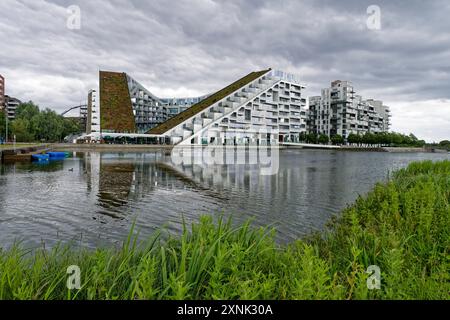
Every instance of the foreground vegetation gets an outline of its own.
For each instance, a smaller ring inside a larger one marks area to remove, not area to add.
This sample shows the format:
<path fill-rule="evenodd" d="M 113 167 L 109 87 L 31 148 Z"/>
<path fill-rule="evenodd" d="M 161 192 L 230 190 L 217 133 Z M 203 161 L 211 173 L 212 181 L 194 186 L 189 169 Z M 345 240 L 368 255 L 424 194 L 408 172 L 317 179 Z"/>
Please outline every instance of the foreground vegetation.
<path fill-rule="evenodd" d="M 236 228 L 231 222 L 220 219 L 214 223 L 212 217 L 204 217 L 188 231 L 187 229 L 178 237 L 163 241 L 156 236 L 145 243 L 139 243 L 131 236 L 120 249 L 98 249 L 94 251 L 73 250 L 68 247 L 58 247 L 49 252 L 44 250 L 29 254 L 18 246 L 0 253 L 0 299 L 448 299 L 450 290 L 449 272 L 450 224 L 450 161 L 413 163 L 408 168 L 395 172 L 388 183 L 376 185 L 372 192 L 344 211 L 341 217 L 332 221 L 326 233 L 280 246 L 274 240 L 274 231 L 267 229 L 254 229 L 248 222 Z M 69 265 L 78 265 L 81 270 L 81 290 L 68 290 L 66 286 L 67 276 L 66 272 Z M 368 275 L 366 271 L 369 265 L 378 265 L 381 271 L 381 289 L 369 290 L 366 282 Z"/>

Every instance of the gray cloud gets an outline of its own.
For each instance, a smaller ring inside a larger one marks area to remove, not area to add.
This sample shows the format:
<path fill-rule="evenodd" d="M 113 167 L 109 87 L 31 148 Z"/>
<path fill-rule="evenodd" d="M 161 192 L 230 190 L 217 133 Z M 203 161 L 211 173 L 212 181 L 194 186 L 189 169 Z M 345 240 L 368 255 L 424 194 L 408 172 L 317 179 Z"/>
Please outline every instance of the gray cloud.
<path fill-rule="evenodd" d="M 361 94 L 384 100 L 391 105 L 393 113 L 393 130 L 411 131 L 429 140 L 450 138 L 450 19 L 450 6 L 448 1 L 374 1 L 381 9 L 382 29 L 374 32 L 366 27 L 366 8 L 374 2 L 357 0 L 335 1 L 330 0 L 282 1 L 216 1 L 206 0 L 145 2 L 136 0 L 88 1 L 1 0 L 0 5 L 0 39 L 7 39 L 0 51 L 0 71 L 7 79 L 7 92 L 25 100 L 31 99 L 43 106 L 51 107 L 59 111 L 86 99 L 87 91 L 98 84 L 98 69 L 125 71 L 159 96 L 174 95 L 179 96 L 203 94 L 214 91 L 250 71 L 271 67 L 299 74 L 308 87 L 307 95 L 315 95 L 333 79 L 350 79 Z M 73 3 L 81 7 L 81 30 L 66 29 L 67 7 Z M 414 125 L 404 113 L 409 110 L 406 105 L 414 109 Z M 430 119 L 429 114 L 439 114 L 439 129 Z"/>

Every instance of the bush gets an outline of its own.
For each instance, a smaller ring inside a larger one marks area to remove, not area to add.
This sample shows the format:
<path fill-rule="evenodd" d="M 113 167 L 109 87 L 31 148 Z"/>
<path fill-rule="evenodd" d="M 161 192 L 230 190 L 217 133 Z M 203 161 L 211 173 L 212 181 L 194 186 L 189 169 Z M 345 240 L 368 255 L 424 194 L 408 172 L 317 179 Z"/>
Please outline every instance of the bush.
<path fill-rule="evenodd" d="M 323 134 L 321 134 L 318 139 L 318 142 L 321 144 L 328 144 L 329 140 L 329 137 L 327 135 Z"/>
<path fill-rule="evenodd" d="M 344 138 L 340 135 L 333 135 L 331 138 L 331 142 L 335 145 L 342 145 L 344 142 Z"/>

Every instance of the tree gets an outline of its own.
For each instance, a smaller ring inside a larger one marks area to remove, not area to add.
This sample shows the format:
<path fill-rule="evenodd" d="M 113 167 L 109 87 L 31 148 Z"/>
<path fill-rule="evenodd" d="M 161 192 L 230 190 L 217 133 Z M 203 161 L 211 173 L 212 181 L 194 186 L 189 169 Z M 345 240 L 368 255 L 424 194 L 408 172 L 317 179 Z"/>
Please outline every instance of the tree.
<path fill-rule="evenodd" d="M 376 144 L 377 141 L 377 137 L 376 139 L 375 134 L 368 132 L 366 132 L 361 138 L 360 142 L 364 144 L 371 145 Z"/>
<path fill-rule="evenodd" d="M 61 141 L 68 135 L 82 132 L 81 131 L 78 123 L 72 119 L 68 119 L 61 116 L 51 109 L 39 110 L 39 107 L 30 101 L 30 102 L 22 104 L 17 108 L 16 118 L 12 123 L 12 133 L 16 135 L 18 141 L 25 142 L 39 141 L 44 142 L 52 142 Z"/>
<path fill-rule="evenodd" d="M 391 139 L 391 144 L 396 145 L 400 145 L 402 144 L 404 140 L 401 134 L 394 132 L 393 131 L 390 135 Z"/>
<path fill-rule="evenodd" d="M 30 122 L 29 120 L 20 118 L 15 120 L 11 123 L 11 135 L 15 135 L 16 137 L 16 141 L 21 142 L 29 142 L 34 140 L 34 138 L 31 132 L 30 131 Z"/>
<path fill-rule="evenodd" d="M 82 132 L 80 125 L 76 120 L 64 118 L 63 127 L 63 135 L 62 133 L 63 138 L 69 135 L 74 134 L 78 134 Z"/>
<path fill-rule="evenodd" d="M 418 142 L 419 139 L 412 133 L 410 133 L 409 136 L 408 136 L 410 140 L 414 143 Z"/>
<path fill-rule="evenodd" d="M 299 135 L 299 141 L 302 142 L 306 142 L 307 140 L 307 136 L 309 135 L 305 132 L 301 132 Z"/>
<path fill-rule="evenodd" d="M 20 104 L 16 110 L 16 119 L 30 119 L 39 114 L 39 106 L 34 104 L 32 101 L 28 101 L 30 102 Z"/>
<path fill-rule="evenodd" d="M 336 134 L 331 137 L 331 142 L 335 145 L 342 145 L 344 142 L 344 138 L 340 135 Z"/>
<path fill-rule="evenodd" d="M 306 142 L 309 143 L 316 144 L 318 141 L 317 136 L 313 133 L 309 133 L 311 134 L 308 134 L 306 138 Z"/>
<path fill-rule="evenodd" d="M 439 142 L 439 146 L 448 150 L 450 150 L 450 141 L 448 140 L 444 140 Z"/>
<path fill-rule="evenodd" d="M 321 134 L 318 139 L 318 142 L 321 144 L 328 144 L 329 140 L 329 137 L 327 135 L 323 134 Z"/>
<path fill-rule="evenodd" d="M 4 112 L 2 111 L 0 111 L 0 140 L 6 140 L 6 116 Z"/>
<path fill-rule="evenodd" d="M 389 145 L 390 143 L 390 134 L 386 132 L 382 132 L 378 134 L 377 133 L 376 138 L 377 144 L 382 145 Z"/>
<path fill-rule="evenodd" d="M 347 141 L 348 143 L 353 144 L 359 144 L 360 142 L 360 136 L 356 134 L 352 133 L 351 132 L 348 136 Z"/>

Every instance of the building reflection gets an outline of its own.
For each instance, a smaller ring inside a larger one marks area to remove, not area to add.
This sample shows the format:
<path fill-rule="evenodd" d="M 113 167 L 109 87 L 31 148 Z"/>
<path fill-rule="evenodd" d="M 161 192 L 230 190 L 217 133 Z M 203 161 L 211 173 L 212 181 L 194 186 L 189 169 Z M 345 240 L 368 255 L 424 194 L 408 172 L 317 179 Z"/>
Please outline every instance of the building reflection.
<path fill-rule="evenodd" d="M 171 162 L 170 155 L 155 152 L 130 154 L 86 153 L 83 162 L 89 194 L 93 196 L 98 208 L 96 213 L 116 218 L 123 218 L 137 210 L 148 210 L 153 214 L 152 204 L 157 202 L 164 212 L 181 212 L 185 209 L 179 205 L 184 201 L 179 197 L 190 197 L 199 211 L 209 207 L 240 215 L 244 220 L 250 216 L 260 217 L 259 221 L 266 223 L 292 221 L 286 227 L 286 235 L 307 233 L 312 230 L 321 228 L 331 215 L 336 213 L 348 203 L 354 200 L 356 183 L 349 179 L 349 174 L 345 168 L 344 162 L 348 162 L 346 155 L 336 154 L 323 155 L 319 153 L 309 153 L 300 158 L 297 154 L 287 153 L 280 157 L 279 170 L 275 175 L 262 175 L 258 164 L 229 165 L 176 165 Z M 160 203 L 160 198 L 169 199 L 165 205 Z"/>

